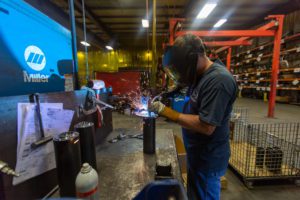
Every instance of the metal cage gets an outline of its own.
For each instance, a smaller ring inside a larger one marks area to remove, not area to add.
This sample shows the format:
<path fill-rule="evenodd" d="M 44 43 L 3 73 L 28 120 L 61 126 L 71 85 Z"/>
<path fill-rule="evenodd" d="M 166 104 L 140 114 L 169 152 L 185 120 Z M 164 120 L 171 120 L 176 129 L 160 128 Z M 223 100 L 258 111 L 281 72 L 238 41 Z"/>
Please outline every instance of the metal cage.
<path fill-rule="evenodd" d="M 230 144 L 231 150 L 231 157 L 229 162 L 230 166 L 236 170 L 243 178 L 248 186 L 252 186 L 252 183 L 248 185 L 251 181 L 261 179 L 269 179 L 292 178 L 296 180 L 295 183 L 298 183 L 300 179 L 300 123 L 296 122 L 292 123 L 248 123 L 248 108 L 234 108 L 231 120 Z"/>

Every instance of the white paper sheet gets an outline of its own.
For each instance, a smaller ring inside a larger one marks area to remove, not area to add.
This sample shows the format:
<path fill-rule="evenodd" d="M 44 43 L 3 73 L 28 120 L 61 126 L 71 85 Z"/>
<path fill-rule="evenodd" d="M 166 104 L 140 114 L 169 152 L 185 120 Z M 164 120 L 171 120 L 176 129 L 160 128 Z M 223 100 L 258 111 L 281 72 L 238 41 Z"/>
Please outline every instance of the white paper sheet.
<path fill-rule="evenodd" d="M 16 170 L 20 175 L 20 177 L 13 177 L 13 185 L 16 185 L 29 179 L 55 168 L 55 159 L 53 142 L 51 141 L 35 149 L 30 148 L 32 143 L 39 140 L 41 136 L 39 126 L 35 109 L 35 104 L 25 103 L 18 103 L 18 137 L 17 160 Z M 54 136 L 58 134 L 69 130 L 70 125 L 75 111 L 69 110 L 63 110 L 63 103 L 41 103 L 41 112 L 45 136 Z"/>

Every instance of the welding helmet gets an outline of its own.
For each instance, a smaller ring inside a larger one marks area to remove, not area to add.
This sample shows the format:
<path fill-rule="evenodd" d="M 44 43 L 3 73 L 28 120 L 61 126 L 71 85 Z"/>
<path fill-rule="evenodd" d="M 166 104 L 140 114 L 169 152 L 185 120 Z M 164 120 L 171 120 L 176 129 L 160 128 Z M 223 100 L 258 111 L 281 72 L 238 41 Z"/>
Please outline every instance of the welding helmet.
<path fill-rule="evenodd" d="M 173 46 L 168 46 L 163 56 L 163 60 L 162 62 L 163 68 L 166 73 L 176 84 L 189 86 L 194 84 L 197 78 L 197 67 L 198 55 L 204 54 L 205 48 L 200 38 L 193 35 L 189 34 L 183 36 L 179 39 L 181 44 L 176 44 L 177 38 Z"/>

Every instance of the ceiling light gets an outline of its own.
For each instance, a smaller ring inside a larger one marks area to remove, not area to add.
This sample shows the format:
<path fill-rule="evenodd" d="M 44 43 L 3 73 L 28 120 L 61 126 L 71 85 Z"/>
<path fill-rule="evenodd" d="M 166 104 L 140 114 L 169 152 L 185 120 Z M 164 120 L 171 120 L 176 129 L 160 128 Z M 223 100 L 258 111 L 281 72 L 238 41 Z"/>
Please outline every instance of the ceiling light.
<path fill-rule="evenodd" d="M 148 28 L 149 26 L 149 20 L 147 19 L 142 19 L 142 25 L 144 28 Z"/>
<path fill-rule="evenodd" d="M 221 19 L 212 27 L 216 28 L 221 26 L 228 20 L 226 19 Z"/>
<path fill-rule="evenodd" d="M 90 44 L 84 41 L 79 42 L 84 46 L 90 46 Z"/>
<path fill-rule="evenodd" d="M 199 19 L 203 19 L 207 17 L 213 10 L 217 5 L 217 3 L 206 3 L 199 13 L 196 18 Z"/>
<path fill-rule="evenodd" d="M 106 46 L 106 49 L 109 50 L 113 50 L 113 47 L 109 46 Z"/>

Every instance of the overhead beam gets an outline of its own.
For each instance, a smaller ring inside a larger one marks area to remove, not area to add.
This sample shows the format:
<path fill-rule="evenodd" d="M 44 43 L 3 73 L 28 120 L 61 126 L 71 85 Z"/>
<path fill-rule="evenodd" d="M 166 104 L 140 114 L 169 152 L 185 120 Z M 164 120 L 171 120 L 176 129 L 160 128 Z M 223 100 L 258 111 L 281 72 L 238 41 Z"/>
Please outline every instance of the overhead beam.
<path fill-rule="evenodd" d="M 68 29 L 70 29 L 70 24 L 69 15 L 63 11 L 63 9 L 55 4 L 49 1 L 41 0 L 24 0 L 28 3 L 48 16 L 52 19 L 59 23 L 63 26 Z M 88 29 L 87 34 L 87 38 L 88 38 L 90 42 L 91 40 L 93 45 L 99 48 L 104 48 L 104 43 L 102 39 L 98 37 L 90 31 Z M 83 36 L 83 30 L 81 25 L 77 22 L 76 23 L 76 28 L 77 36 L 81 38 L 82 40 Z"/>
<path fill-rule="evenodd" d="M 263 31 L 261 30 L 267 30 L 272 28 L 276 26 L 276 21 L 273 20 L 271 21 L 266 24 L 262 26 L 255 30 Z M 225 46 L 223 47 L 222 47 L 216 50 L 216 53 L 219 53 L 229 48 L 229 46 Z M 244 41 L 249 39 L 251 37 L 241 37 L 237 39 L 235 40 L 237 41 Z"/>
<path fill-rule="evenodd" d="M 211 41 L 204 41 L 204 43 L 205 45 L 210 47 L 225 46 L 247 46 L 252 45 L 252 42 L 248 41 L 215 41 L 209 42 Z"/>
<path fill-rule="evenodd" d="M 115 10 L 120 9 L 120 6 L 114 7 L 116 6 L 91 6 L 90 9 L 95 10 Z M 182 9 L 185 7 L 181 5 L 175 5 L 173 6 L 157 6 L 157 9 Z M 130 6 L 122 6 L 122 9 L 145 9 L 145 8 L 144 4 L 143 6 L 137 5 L 134 5 Z"/>
<path fill-rule="evenodd" d="M 136 18 L 140 17 L 142 18 L 146 16 L 143 15 L 116 15 L 118 16 L 114 15 L 97 15 L 98 18 Z M 157 14 L 157 17 L 163 17 L 167 18 L 174 17 L 174 16 L 170 14 L 171 15 L 165 14 L 160 14 L 162 15 Z M 175 15 L 175 17 L 178 17 L 178 15 Z"/>
<path fill-rule="evenodd" d="M 99 27 L 100 30 L 105 33 L 106 36 L 110 39 L 113 34 L 100 19 L 95 16 L 90 10 L 90 9 L 86 4 L 85 6 L 85 11 L 86 17 L 90 19 L 97 27 Z M 82 5 L 80 0 L 75 0 L 75 7 L 80 13 L 82 10 Z"/>
<path fill-rule="evenodd" d="M 200 37 L 240 37 L 238 36 L 247 37 L 267 37 L 274 36 L 274 31 L 272 30 L 223 30 L 221 31 L 179 31 L 175 33 L 175 35 L 176 37 L 184 35 L 188 33 L 191 34 L 196 35 Z"/>
<path fill-rule="evenodd" d="M 188 14 L 192 9 L 196 3 L 198 1 L 194 0 L 189 0 L 187 3 L 183 12 L 183 16 L 186 17 L 187 17 Z"/>

